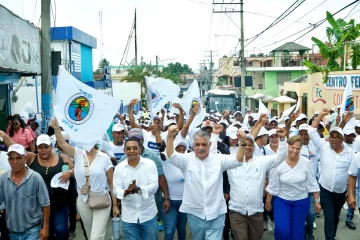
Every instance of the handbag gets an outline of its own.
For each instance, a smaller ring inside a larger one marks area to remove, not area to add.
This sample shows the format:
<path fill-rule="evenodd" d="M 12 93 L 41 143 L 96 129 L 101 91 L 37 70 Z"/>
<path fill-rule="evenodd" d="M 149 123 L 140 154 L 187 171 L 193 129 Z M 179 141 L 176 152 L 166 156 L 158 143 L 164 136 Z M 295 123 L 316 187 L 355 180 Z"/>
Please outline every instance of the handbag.
<path fill-rule="evenodd" d="M 82 187 L 81 190 L 81 194 L 83 195 L 87 195 L 88 193 L 88 204 L 90 209 L 102 209 L 107 208 L 111 205 L 111 201 L 108 192 L 99 193 L 91 192 L 89 167 L 90 167 L 89 161 L 86 155 L 86 161 L 84 161 L 85 172 L 86 182 Z"/>

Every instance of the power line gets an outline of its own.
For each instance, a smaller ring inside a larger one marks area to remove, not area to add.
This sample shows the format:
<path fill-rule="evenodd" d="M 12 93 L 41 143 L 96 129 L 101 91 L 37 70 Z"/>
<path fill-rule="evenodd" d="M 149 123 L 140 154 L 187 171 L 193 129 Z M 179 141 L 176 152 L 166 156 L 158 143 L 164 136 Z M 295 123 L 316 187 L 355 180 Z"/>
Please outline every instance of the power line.
<path fill-rule="evenodd" d="M 233 20 L 226 12 L 225 14 L 233 23 L 240 31 L 240 28 Z"/>
<path fill-rule="evenodd" d="M 260 45 L 257 46 L 257 48 L 261 47 L 263 44 L 267 42 L 274 37 L 280 33 L 284 31 L 290 27 L 295 24 L 295 22 L 291 24 L 285 28 L 278 32 L 268 39 L 260 44 Z M 322 2 L 314 8 L 302 16 L 298 19 L 296 20 L 299 20 L 303 18 L 315 10 L 320 6 L 329 0 L 325 0 Z"/>
<path fill-rule="evenodd" d="M 33 14 L 31 22 L 33 22 L 33 21 L 37 7 L 37 0 L 36 0 L 35 4 L 35 8 Z"/>

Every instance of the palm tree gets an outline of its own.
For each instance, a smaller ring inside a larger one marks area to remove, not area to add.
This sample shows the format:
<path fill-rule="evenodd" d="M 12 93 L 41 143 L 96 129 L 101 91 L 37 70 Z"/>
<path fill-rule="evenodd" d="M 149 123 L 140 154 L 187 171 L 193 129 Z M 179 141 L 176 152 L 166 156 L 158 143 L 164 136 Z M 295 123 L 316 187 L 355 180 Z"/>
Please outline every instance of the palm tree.
<path fill-rule="evenodd" d="M 326 73 L 324 77 L 324 81 L 327 81 L 327 73 L 331 71 L 347 71 L 347 60 L 351 58 L 352 62 L 352 69 L 356 70 L 360 63 L 360 45 L 354 42 L 360 35 L 360 24 L 356 24 L 354 19 L 352 19 L 348 22 L 342 19 L 334 19 L 331 13 L 326 12 L 327 19 L 330 26 L 326 28 L 327 42 L 325 43 L 318 39 L 312 36 L 312 41 L 319 47 L 321 55 L 328 60 L 327 66 L 323 67 L 318 66 L 315 64 L 306 60 L 304 61 L 304 65 L 308 67 L 310 73 L 317 72 L 322 72 Z M 343 63 L 344 61 L 344 53 L 346 49 L 347 54 L 345 61 L 346 64 L 344 69 Z"/>

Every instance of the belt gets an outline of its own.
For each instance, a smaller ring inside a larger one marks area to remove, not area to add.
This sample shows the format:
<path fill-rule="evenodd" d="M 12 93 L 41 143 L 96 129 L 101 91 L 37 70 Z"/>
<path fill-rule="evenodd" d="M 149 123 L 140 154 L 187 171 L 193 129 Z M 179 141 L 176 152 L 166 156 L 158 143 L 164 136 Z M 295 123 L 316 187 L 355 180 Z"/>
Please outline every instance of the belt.
<path fill-rule="evenodd" d="M 33 226 L 28 228 L 21 232 L 19 232 L 13 231 L 9 229 L 9 233 L 15 233 L 16 234 L 23 233 L 36 227 L 41 226 L 42 222 L 40 220 L 40 222 Z"/>

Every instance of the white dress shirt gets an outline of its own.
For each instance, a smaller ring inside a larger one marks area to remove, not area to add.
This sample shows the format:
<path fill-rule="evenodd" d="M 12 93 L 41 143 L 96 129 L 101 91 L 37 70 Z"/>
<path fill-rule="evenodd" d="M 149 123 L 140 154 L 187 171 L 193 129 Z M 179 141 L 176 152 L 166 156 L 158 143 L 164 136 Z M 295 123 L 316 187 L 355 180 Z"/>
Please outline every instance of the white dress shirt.
<path fill-rule="evenodd" d="M 360 152 L 360 136 L 358 135 L 355 139 L 355 140 L 353 144 L 353 150 L 356 152 L 354 153 Z"/>
<path fill-rule="evenodd" d="M 250 216 L 263 211 L 263 204 L 264 182 L 267 172 L 278 165 L 286 159 L 287 151 L 287 144 L 285 140 L 280 142 L 277 155 L 261 156 L 255 156 L 247 162 L 245 162 L 239 167 L 227 171 L 230 185 L 230 196 L 229 209 L 241 213 L 241 214 Z"/>
<path fill-rule="evenodd" d="M 233 155 L 224 155 L 210 152 L 207 158 L 203 160 L 198 159 L 193 152 L 185 154 L 179 154 L 175 152 L 168 161 L 172 164 L 181 169 L 184 174 L 185 178 L 184 192 L 182 204 L 180 208 L 180 212 L 191 214 L 202 219 L 212 220 L 218 217 L 219 215 L 228 212 L 223 194 L 223 172 L 230 169 L 241 166 L 242 163 L 237 161 L 236 157 Z"/>
<path fill-rule="evenodd" d="M 274 196 L 277 196 L 283 199 L 291 201 L 301 200 L 308 197 L 308 193 L 319 192 L 320 190 L 317 182 L 312 170 L 311 162 L 306 158 L 301 155 L 298 162 L 292 169 L 286 161 L 283 162 L 271 172 L 269 183 L 266 189 L 268 193 Z"/>
<path fill-rule="evenodd" d="M 348 178 L 348 172 L 351 162 L 355 157 L 354 151 L 344 146 L 342 153 L 337 153 L 331 148 L 330 143 L 321 138 L 317 132 L 317 128 L 310 127 L 308 133 L 310 138 L 315 147 L 319 149 L 321 170 L 319 181 L 320 185 L 325 189 L 331 192 L 339 193 L 343 193 L 346 191 Z"/>
<path fill-rule="evenodd" d="M 158 172 L 155 164 L 152 160 L 141 157 L 138 165 L 134 168 L 128 164 L 128 160 L 127 159 L 118 164 L 115 168 L 113 181 L 114 193 L 118 199 L 121 199 L 122 215 L 122 220 L 128 223 L 138 223 L 138 219 L 141 224 L 155 217 L 157 213 L 157 209 L 154 196 L 158 188 Z M 136 185 L 141 188 L 141 194 L 130 194 L 124 197 L 124 192 L 132 182 L 134 180 L 136 180 Z"/>

